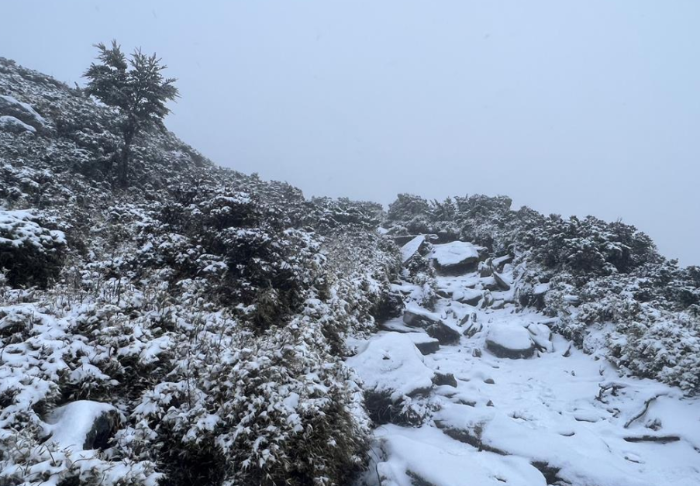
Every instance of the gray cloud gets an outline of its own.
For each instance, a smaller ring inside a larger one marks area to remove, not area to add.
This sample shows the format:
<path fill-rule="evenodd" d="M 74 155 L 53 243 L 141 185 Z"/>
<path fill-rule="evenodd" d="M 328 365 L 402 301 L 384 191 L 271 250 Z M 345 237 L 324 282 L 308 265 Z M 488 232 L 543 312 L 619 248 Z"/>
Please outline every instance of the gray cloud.
<path fill-rule="evenodd" d="M 699 176 L 700 128 L 700 32 L 697 28 L 700 3 L 692 1 L 660 2 L 634 0 L 577 2 L 544 1 L 346 2 L 190 2 L 180 1 L 58 2 L 47 0 L 3 3 L 2 55 L 73 84 L 96 54 L 90 44 L 116 38 L 129 50 L 136 46 L 159 53 L 170 67 L 169 74 L 178 77 L 182 96 L 167 126 L 219 164 L 300 186 L 307 195 L 346 196 L 389 203 L 398 192 L 414 192 L 433 199 L 470 193 L 505 194 L 540 211 L 621 219 L 651 234 L 665 255 L 680 258 L 682 264 L 700 264 L 700 199 L 697 194 Z"/>

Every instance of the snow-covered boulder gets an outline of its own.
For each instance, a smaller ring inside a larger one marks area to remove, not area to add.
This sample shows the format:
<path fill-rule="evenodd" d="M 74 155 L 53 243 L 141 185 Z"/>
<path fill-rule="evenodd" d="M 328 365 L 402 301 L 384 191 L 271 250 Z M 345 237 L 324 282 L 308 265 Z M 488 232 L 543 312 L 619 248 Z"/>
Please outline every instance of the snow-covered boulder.
<path fill-rule="evenodd" d="M 479 258 L 477 247 L 467 242 L 456 241 L 453 242 L 434 246 L 430 258 L 434 261 L 436 270 L 441 274 L 446 275 L 459 275 L 474 271 L 477 269 Z"/>
<path fill-rule="evenodd" d="M 443 322 L 438 315 L 416 306 L 412 305 L 407 307 L 404 312 L 403 320 L 406 325 L 412 327 L 419 327 L 425 329 L 428 335 L 438 340 L 443 345 L 459 343 L 460 336 L 460 332 Z"/>
<path fill-rule="evenodd" d="M 532 357 L 535 351 L 535 345 L 528 330 L 517 324 L 493 323 L 489 329 L 486 340 L 487 349 L 497 356 L 502 358 L 519 359 Z"/>
<path fill-rule="evenodd" d="M 54 409 L 47 418 L 48 430 L 51 435 L 49 440 L 55 442 L 62 449 L 81 450 L 106 449 L 109 440 L 117 429 L 119 422 L 119 414 L 116 408 L 109 404 L 86 400 L 79 400 Z"/>
<path fill-rule="evenodd" d="M 29 127 L 28 131 L 34 132 L 38 130 L 42 130 L 46 124 L 46 120 L 30 105 L 19 101 L 13 97 L 8 95 L 0 95 L 0 119 L 4 119 L 4 123 L 20 126 L 20 125 Z M 0 129 L 4 125 L 0 120 Z M 17 121 L 12 121 L 13 119 Z"/>
<path fill-rule="evenodd" d="M 483 297 L 483 291 L 479 290 L 471 289 L 456 290 L 452 295 L 452 299 L 460 303 L 469 305 L 473 306 L 477 306 Z"/>
<path fill-rule="evenodd" d="M 354 369 L 364 383 L 364 389 L 376 392 L 388 393 L 392 401 L 396 402 L 406 396 L 410 397 L 426 393 L 433 387 L 434 372 L 424 364 L 423 357 L 411 339 L 404 334 L 388 333 L 371 341 L 365 350 L 355 356 L 348 359 L 348 365 Z"/>
<path fill-rule="evenodd" d="M 440 348 L 440 344 L 439 340 L 432 337 L 422 332 L 407 333 L 406 335 L 414 344 L 423 355 L 431 354 L 437 352 Z"/>
<path fill-rule="evenodd" d="M 0 130 L 7 131 L 13 133 L 19 133 L 26 132 L 35 133 L 36 129 L 33 127 L 12 116 L 0 116 Z"/>

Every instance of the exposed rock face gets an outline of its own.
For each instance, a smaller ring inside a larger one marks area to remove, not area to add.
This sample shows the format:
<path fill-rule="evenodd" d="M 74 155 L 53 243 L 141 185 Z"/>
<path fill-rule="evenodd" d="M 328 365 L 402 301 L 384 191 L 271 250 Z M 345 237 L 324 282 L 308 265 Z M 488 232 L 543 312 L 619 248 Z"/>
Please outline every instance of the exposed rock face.
<path fill-rule="evenodd" d="M 490 327 L 486 342 L 487 349 L 500 358 L 519 359 L 528 358 L 533 356 L 535 351 L 535 345 L 528 330 L 518 325 L 495 324 Z"/>

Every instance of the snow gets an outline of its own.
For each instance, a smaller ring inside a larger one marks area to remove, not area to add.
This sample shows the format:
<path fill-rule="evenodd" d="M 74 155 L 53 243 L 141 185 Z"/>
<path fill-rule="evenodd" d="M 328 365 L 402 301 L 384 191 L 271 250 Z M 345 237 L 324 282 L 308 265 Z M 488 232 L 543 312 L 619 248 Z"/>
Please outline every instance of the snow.
<path fill-rule="evenodd" d="M 31 115 L 36 121 L 42 125 L 46 125 L 46 121 L 31 105 L 19 101 L 13 97 L 8 95 L 0 95 L 0 99 L 3 99 L 7 104 L 14 105 L 18 108 L 27 113 Z"/>
<path fill-rule="evenodd" d="M 413 381 L 419 375 L 426 386 L 431 372 L 450 373 L 456 378 L 457 386 L 432 387 L 428 395 L 415 398 L 412 404 L 431 411 L 416 428 L 387 423 L 374 430 L 374 463 L 364 480 L 368 485 L 377 486 L 380 477 L 382 486 L 410 486 L 427 483 L 435 486 L 544 485 L 548 484 L 543 471 L 555 476 L 553 484 L 609 486 L 700 486 L 700 398 L 685 397 L 679 389 L 650 380 L 621 377 L 617 369 L 605 360 L 577 349 L 570 341 L 551 331 L 552 319 L 533 310 L 515 312 L 511 292 L 492 291 L 494 300 L 506 303 L 501 309 L 484 306 L 476 308 L 452 300 L 479 277 L 476 272 L 462 276 L 436 277 L 435 287 L 454 290 L 450 298 L 440 298 L 430 312 L 409 299 L 407 309 L 442 321 L 456 329 L 465 315 L 472 316 L 462 324 L 461 330 L 472 330 L 457 345 L 441 347 L 433 354 L 422 356 L 407 352 L 409 341 L 418 342 L 426 336 L 421 328 L 409 335 L 384 330 L 363 343 L 366 351 L 346 361 L 364 378 L 366 390 L 375 387 L 408 390 L 420 385 Z M 540 351 L 527 360 L 500 358 L 483 350 L 491 340 L 513 349 L 528 349 L 534 341 Z M 586 346 L 598 350 L 610 330 L 602 329 L 590 332 Z M 408 293 L 412 284 L 403 281 L 398 286 Z M 398 324 L 388 327 L 404 331 Z M 648 438 L 666 439 L 656 443 Z"/>
<path fill-rule="evenodd" d="M 414 238 L 400 248 L 402 259 L 402 263 L 406 263 L 419 249 L 425 240 L 425 235 L 419 235 Z"/>
<path fill-rule="evenodd" d="M 511 350 L 524 350 L 529 349 L 532 345 L 530 334 L 527 330 L 518 324 L 499 323 L 491 326 L 487 336 L 488 340 L 498 345 Z"/>
<path fill-rule="evenodd" d="M 471 260 L 478 260 L 478 252 L 476 247 L 470 243 L 466 242 L 456 241 L 450 243 L 434 245 L 431 257 L 441 266 L 447 266 L 456 265 Z"/>
<path fill-rule="evenodd" d="M 431 389 L 434 372 L 423 364 L 423 357 L 410 338 L 402 334 L 392 333 L 376 336 L 362 352 L 348 360 L 348 364 L 352 367 L 363 381 L 365 389 L 380 392 L 389 392 L 393 402 L 405 396 L 413 395 L 418 392 Z"/>
<path fill-rule="evenodd" d="M 0 116 L 0 128 L 5 127 L 10 127 L 14 126 L 22 129 L 29 132 L 33 133 L 37 132 L 35 128 L 31 126 L 12 116 Z"/>
<path fill-rule="evenodd" d="M 87 436 L 94 424 L 96 419 L 103 414 L 117 411 L 114 406 L 108 404 L 86 400 L 79 400 L 54 409 L 47 418 L 48 428 L 52 435 L 50 440 L 58 444 L 61 449 L 65 448 L 77 451 L 82 450 Z"/>

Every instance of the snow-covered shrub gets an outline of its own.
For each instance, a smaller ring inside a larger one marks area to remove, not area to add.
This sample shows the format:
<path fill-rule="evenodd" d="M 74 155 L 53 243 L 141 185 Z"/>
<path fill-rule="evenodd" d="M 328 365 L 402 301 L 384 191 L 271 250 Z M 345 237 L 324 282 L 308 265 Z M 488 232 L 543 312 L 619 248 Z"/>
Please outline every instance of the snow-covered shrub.
<path fill-rule="evenodd" d="M 11 286 L 29 286 L 36 285 L 45 288 L 51 280 L 57 278 L 61 269 L 65 244 L 65 237 L 61 231 L 48 229 L 40 224 L 40 220 L 35 212 L 18 210 L 12 211 L 0 210 L 0 269 L 4 269 L 6 277 Z"/>

